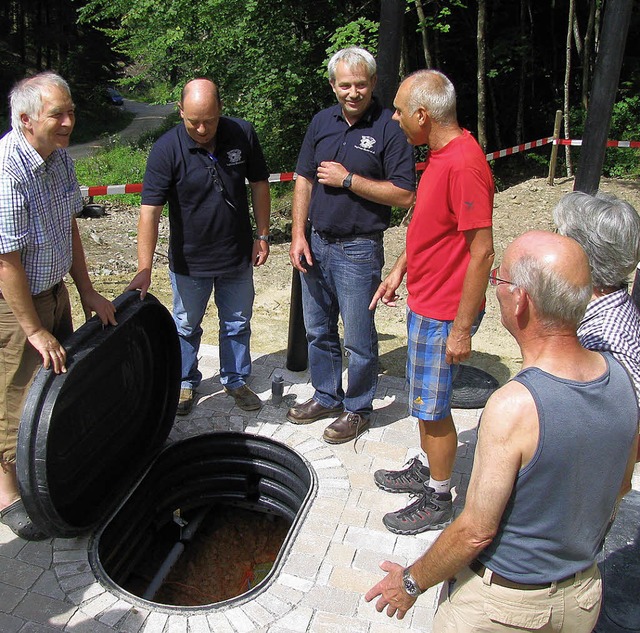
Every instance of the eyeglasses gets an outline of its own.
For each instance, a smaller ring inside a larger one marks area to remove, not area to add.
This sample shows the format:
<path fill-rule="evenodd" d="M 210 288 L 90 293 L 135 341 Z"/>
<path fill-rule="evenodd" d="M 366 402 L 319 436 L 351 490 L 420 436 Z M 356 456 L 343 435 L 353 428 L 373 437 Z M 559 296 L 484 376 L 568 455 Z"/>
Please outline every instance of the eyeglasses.
<path fill-rule="evenodd" d="M 489 278 L 489 284 L 493 286 L 497 286 L 503 284 L 514 285 L 513 282 L 503 279 L 498 277 L 497 274 L 499 270 L 499 266 L 490 271 Z"/>

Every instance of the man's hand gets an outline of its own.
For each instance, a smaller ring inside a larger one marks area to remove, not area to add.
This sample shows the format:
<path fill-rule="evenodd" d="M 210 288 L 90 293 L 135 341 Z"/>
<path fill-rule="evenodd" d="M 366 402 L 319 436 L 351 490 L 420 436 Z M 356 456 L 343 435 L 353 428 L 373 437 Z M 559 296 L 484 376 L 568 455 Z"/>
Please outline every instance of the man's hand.
<path fill-rule="evenodd" d="M 304 264 L 311 266 L 314 264 L 308 242 L 304 237 L 292 239 L 289 255 L 292 266 L 302 273 L 307 273 L 308 271 Z"/>
<path fill-rule="evenodd" d="M 270 249 L 268 242 L 264 240 L 256 239 L 254 242 L 252 254 L 252 262 L 254 267 L 259 267 L 266 263 L 269 255 Z"/>
<path fill-rule="evenodd" d="M 448 364 L 457 364 L 469 358 L 471 354 L 471 335 L 469 331 L 457 329 L 454 323 L 450 332 L 446 342 L 446 355 L 445 359 Z"/>
<path fill-rule="evenodd" d="M 115 316 L 115 307 L 112 302 L 104 297 L 94 289 L 92 289 L 80 295 L 81 302 L 86 320 L 90 319 L 93 313 L 97 314 L 103 325 L 118 325 Z"/>
<path fill-rule="evenodd" d="M 388 574 L 366 593 L 365 597 L 365 601 L 370 602 L 380 595 L 375 607 L 378 612 L 382 612 L 386 608 L 386 615 L 391 618 L 395 615 L 399 620 L 404 618 L 407 611 L 412 607 L 416 600 L 405 591 L 402 576 L 404 568 L 397 564 L 389 561 L 385 561 L 380 564 L 380 568 Z"/>
<path fill-rule="evenodd" d="M 334 187 L 342 187 L 342 183 L 349 173 L 349 171 L 340 163 L 328 161 L 322 161 L 316 171 L 318 182 L 323 185 Z"/>
<path fill-rule="evenodd" d="M 386 278 L 381 283 L 373 296 L 368 310 L 373 310 L 376 308 L 379 301 L 390 307 L 396 307 L 399 296 L 397 290 L 402 281 L 403 275 L 400 274 L 392 270 Z"/>
<path fill-rule="evenodd" d="M 125 291 L 134 290 L 140 290 L 140 299 L 143 300 L 144 299 L 151 284 L 151 271 L 148 269 L 144 269 L 139 271 L 130 283 L 125 289 Z"/>
<path fill-rule="evenodd" d="M 58 340 L 48 331 L 43 328 L 38 330 L 28 337 L 30 344 L 36 349 L 43 359 L 43 367 L 47 370 L 51 366 L 55 374 L 66 373 L 66 352 Z"/>

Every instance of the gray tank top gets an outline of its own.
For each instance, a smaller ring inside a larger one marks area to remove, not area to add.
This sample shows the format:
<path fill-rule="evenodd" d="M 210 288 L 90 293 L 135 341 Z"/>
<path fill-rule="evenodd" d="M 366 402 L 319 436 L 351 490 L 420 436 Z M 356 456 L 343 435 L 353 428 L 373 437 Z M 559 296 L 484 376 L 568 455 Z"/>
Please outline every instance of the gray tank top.
<path fill-rule="evenodd" d="M 527 368 L 512 379 L 526 387 L 534 399 L 539 419 L 539 443 L 530 464 L 519 471 L 496 537 L 478 558 L 486 567 L 511 580 L 527 584 L 546 583 L 569 576 L 590 566 L 596 558 L 621 485 L 632 441 L 637 431 L 638 408 L 632 383 L 626 371 L 610 354 L 603 353 L 609 369 L 600 378 L 587 382 L 577 382 L 556 377 L 536 368 Z"/>

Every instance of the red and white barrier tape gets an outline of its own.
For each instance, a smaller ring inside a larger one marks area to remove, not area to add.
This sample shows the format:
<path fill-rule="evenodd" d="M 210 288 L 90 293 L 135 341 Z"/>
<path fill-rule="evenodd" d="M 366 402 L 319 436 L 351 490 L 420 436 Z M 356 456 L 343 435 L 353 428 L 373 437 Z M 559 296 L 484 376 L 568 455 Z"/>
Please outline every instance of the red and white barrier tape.
<path fill-rule="evenodd" d="M 547 137 L 535 141 L 529 142 L 494 152 L 485 155 L 488 161 L 507 156 L 551 143 L 559 145 L 582 146 L 582 140 L 558 139 Z M 79 187 L 83 196 L 98 196 L 136 193 L 142 193 L 142 183 L 137 184 Z M 271 174 L 268 179 L 269 183 L 280 182 L 289 182 L 294 180 L 295 176 L 294 171 Z M 640 148 L 640 141 L 621 141 L 609 140 L 606 147 L 635 148 Z M 416 169 L 422 172 L 425 168 L 426 164 L 422 162 L 416 164 Z"/>

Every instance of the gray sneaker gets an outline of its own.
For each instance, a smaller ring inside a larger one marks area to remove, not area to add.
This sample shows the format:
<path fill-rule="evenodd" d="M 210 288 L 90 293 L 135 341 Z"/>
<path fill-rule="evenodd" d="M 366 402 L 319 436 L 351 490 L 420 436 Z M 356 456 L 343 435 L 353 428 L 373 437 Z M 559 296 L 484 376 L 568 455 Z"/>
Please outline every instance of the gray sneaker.
<path fill-rule="evenodd" d="M 412 503 L 403 509 L 387 514 L 383 517 L 383 523 L 388 530 L 394 533 L 404 535 L 413 535 L 430 530 L 442 529 L 451 523 L 453 514 L 451 493 L 435 493 L 434 488 L 424 487 L 425 492 Z"/>
<path fill-rule="evenodd" d="M 429 483 L 430 475 L 429 468 L 422 463 L 416 456 L 406 463 L 407 467 L 402 470 L 397 471 L 381 469 L 374 472 L 374 480 L 377 486 L 383 490 L 394 493 L 403 493 L 424 494 L 424 485 Z"/>

